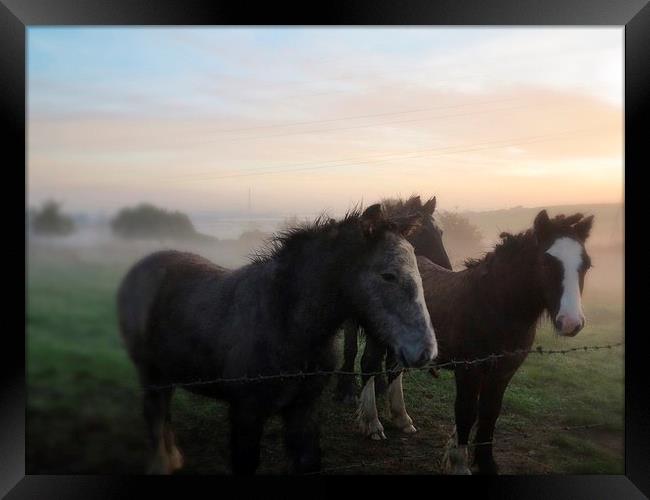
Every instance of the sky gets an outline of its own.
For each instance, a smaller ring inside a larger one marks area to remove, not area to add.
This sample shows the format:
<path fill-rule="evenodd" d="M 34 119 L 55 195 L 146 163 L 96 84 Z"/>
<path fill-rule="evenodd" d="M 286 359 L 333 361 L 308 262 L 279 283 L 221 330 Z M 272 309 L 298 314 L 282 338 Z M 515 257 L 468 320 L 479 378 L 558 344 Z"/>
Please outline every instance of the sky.
<path fill-rule="evenodd" d="M 66 211 L 109 214 L 122 207 L 144 201 L 192 213 L 289 215 L 317 213 L 324 210 L 339 214 L 356 203 L 415 193 L 437 197 L 441 210 L 484 210 L 521 206 L 623 202 L 623 28 L 378 28 L 66 28 L 28 27 L 28 200 L 31 207 L 51 198 L 62 201 Z"/>

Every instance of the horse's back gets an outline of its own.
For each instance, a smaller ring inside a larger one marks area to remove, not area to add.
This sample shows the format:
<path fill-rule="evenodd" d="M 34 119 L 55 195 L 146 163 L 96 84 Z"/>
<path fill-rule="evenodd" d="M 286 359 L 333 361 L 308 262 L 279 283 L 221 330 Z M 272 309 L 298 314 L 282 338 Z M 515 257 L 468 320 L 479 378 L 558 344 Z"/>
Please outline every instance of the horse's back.
<path fill-rule="evenodd" d="M 453 271 L 440 266 L 423 257 L 417 257 L 418 267 L 422 278 L 425 301 L 439 344 L 439 353 L 438 360 L 443 363 L 451 356 L 459 354 L 463 347 L 458 344 L 463 342 L 463 336 L 459 332 L 464 331 L 467 323 L 470 318 L 472 287 L 471 277 L 468 270 Z"/>
<path fill-rule="evenodd" d="M 416 256 L 418 268 L 423 279 L 425 275 L 436 274 L 434 273 L 449 274 L 454 272 L 435 263 L 426 257 L 418 255 Z"/>
<path fill-rule="evenodd" d="M 117 304 L 120 329 L 129 353 L 134 359 L 138 357 L 138 352 L 142 339 L 146 336 L 151 318 L 151 312 L 162 289 L 167 281 L 171 279 L 177 282 L 190 282 L 194 279 L 207 276 L 213 279 L 218 279 L 226 275 L 228 271 L 195 254 L 170 250 L 165 250 L 148 255 L 136 263 L 127 273 L 120 285 L 117 296 Z"/>

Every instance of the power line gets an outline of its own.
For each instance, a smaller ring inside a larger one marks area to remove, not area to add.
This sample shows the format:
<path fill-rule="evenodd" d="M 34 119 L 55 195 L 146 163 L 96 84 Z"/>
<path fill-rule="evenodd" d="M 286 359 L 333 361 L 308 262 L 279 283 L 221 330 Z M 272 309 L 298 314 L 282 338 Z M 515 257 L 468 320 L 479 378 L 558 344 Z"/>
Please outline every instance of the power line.
<path fill-rule="evenodd" d="M 497 103 L 522 99 L 522 97 L 508 98 L 460 104 L 416 109 L 399 111 L 377 113 L 326 119 L 305 121 L 300 121 L 281 124 L 264 125 L 248 127 L 229 129 L 218 130 L 217 133 L 226 133 L 239 132 L 253 130 L 280 128 L 303 125 L 307 125 L 332 122 L 348 120 L 360 119 L 394 115 L 431 111 L 439 109 L 449 109 L 474 105 L 479 105 Z"/>
<path fill-rule="evenodd" d="M 190 178 L 186 176 L 175 176 L 174 179 L 189 180 L 212 180 L 241 177 L 246 177 L 302 171 L 315 170 L 345 166 L 349 167 L 371 163 L 383 163 L 387 161 L 392 161 L 416 158 L 442 156 L 453 154 L 520 145 L 555 139 L 586 132 L 594 131 L 593 129 L 569 131 L 543 136 L 535 136 L 524 138 L 515 142 L 491 141 L 474 145 L 454 146 L 416 150 L 416 153 L 429 151 L 434 153 L 439 152 L 439 154 L 413 154 L 405 156 L 398 156 L 394 158 L 387 158 L 384 154 L 373 158 L 363 157 L 354 157 L 357 158 L 366 158 L 349 164 L 344 163 L 332 165 L 323 165 L 323 163 L 344 162 L 351 160 L 349 159 L 331 160 L 322 162 L 318 165 L 310 167 L 299 167 L 306 164 L 294 164 L 295 168 L 286 168 L 278 170 L 270 170 L 260 171 L 263 167 L 254 171 L 243 173 L 238 173 Z M 396 153 L 388 156 L 396 156 L 404 153 Z M 458 149 L 454 151 L 453 149 L 464 147 L 467 149 Z M 488 146 L 483 147 L 486 143 Z"/>
<path fill-rule="evenodd" d="M 413 66 L 408 66 L 388 71 L 382 70 L 381 66 L 373 68 L 369 66 L 367 72 L 341 74 L 337 76 L 321 78 L 317 80 L 313 80 L 274 82 L 264 82 L 254 81 L 255 88 L 269 88 L 278 87 L 283 88 L 319 84 L 334 81 L 356 80 L 365 77 L 382 78 L 386 75 L 416 73 L 424 69 L 439 70 L 441 74 L 446 74 L 451 70 L 453 72 L 455 63 L 442 63 L 435 61 L 429 63 Z M 503 57 L 497 56 L 487 58 L 482 54 L 474 54 L 472 59 L 479 59 L 483 63 L 489 62 L 504 63 L 517 67 L 532 65 L 539 66 L 539 58 L 531 58 L 529 53 L 524 58 L 514 62 L 512 60 L 504 61 Z M 479 74 L 473 73 L 471 74 L 462 74 L 442 79 L 436 78 L 428 82 L 436 84 L 465 79 L 491 77 L 495 73 L 485 73 Z M 278 98 L 284 100 L 299 97 L 308 97 L 312 95 L 325 95 L 331 93 L 338 93 L 346 90 L 333 90 L 311 94 L 296 94 Z M 566 50 L 554 52 L 544 52 L 538 55 L 557 61 L 559 57 L 567 55 Z M 584 47 L 580 49 L 575 49 L 571 52 L 572 56 L 594 50 L 590 47 Z M 391 84 L 391 86 L 404 85 L 400 82 Z M 507 66 L 500 69 L 504 72 L 509 71 Z"/>
<path fill-rule="evenodd" d="M 397 156 L 396 161 L 401 155 L 431 151 L 441 151 L 451 149 L 507 142 L 502 146 L 509 146 L 512 139 L 499 139 L 497 140 L 487 141 L 475 144 L 468 144 L 452 146 L 430 148 L 426 148 L 410 151 L 404 151 L 392 153 L 384 153 L 372 155 L 362 155 L 338 159 L 324 160 L 314 160 L 286 165 L 285 168 L 306 166 L 318 164 L 318 165 L 327 164 L 335 162 L 344 162 L 360 160 L 381 159 L 393 156 Z M 560 133 L 547 134 L 517 138 L 514 140 L 524 140 L 551 137 L 555 137 L 559 135 L 571 134 L 579 132 L 596 130 L 598 129 L 580 129 L 576 130 L 560 132 Z M 169 178 L 174 179 L 210 179 L 215 177 L 209 171 L 192 175 L 176 175 Z M 268 165 L 247 170 L 246 174 L 262 171 L 267 171 Z"/>
<path fill-rule="evenodd" d="M 508 111 L 510 110 L 535 107 L 535 104 L 527 104 L 525 105 L 515 106 L 504 108 L 477 110 L 469 112 L 456 114 L 440 115 L 430 117 L 416 118 L 405 120 L 398 120 L 386 122 L 358 125 L 301 131 L 286 132 L 261 136 L 248 136 L 231 138 L 231 140 L 244 140 L 246 141 L 278 137 L 320 133 L 343 130 L 379 127 L 389 125 L 439 119 L 473 115 L 492 112 Z M 203 142 L 215 142 L 215 140 L 200 141 Z"/>

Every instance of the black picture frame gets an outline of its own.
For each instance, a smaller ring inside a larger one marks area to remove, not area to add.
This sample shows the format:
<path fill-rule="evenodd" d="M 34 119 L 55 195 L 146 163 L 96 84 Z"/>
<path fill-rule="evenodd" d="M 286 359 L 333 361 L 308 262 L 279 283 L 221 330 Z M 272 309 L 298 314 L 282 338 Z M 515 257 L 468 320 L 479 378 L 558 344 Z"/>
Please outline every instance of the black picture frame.
<path fill-rule="evenodd" d="M 452 488 L 453 495 L 508 498 L 626 498 L 643 498 L 650 493 L 650 393 L 643 328 L 640 315 L 642 295 L 635 293 L 645 276 L 639 252 L 643 249 L 643 223 L 635 224 L 645 213 L 640 204 L 643 167 L 648 167 L 647 136 L 650 125 L 650 9 L 647 0 L 415 0 L 401 1 L 381 0 L 305 3 L 294 5 L 245 1 L 93 0 L 0 0 L 0 118 L 4 125 L 5 192 L 2 201 L 5 214 L 11 214 L 18 235 L 21 212 L 12 195 L 24 188 L 27 206 L 26 170 L 22 177 L 18 165 L 26 166 L 26 28 L 39 25 L 419 25 L 598 25 L 625 26 L 625 188 L 626 246 L 625 371 L 625 475 L 616 476 L 511 476 L 461 478 L 448 476 L 395 478 L 366 477 L 367 486 L 387 494 L 416 495 L 443 495 L 443 489 Z M 148 495 L 185 496 L 188 488 L 200 487 L 207 494 L 223 494 L 223 485 L 238 488 L 258 487 L 266 496 L 277 487 L 285 496 L 290 488 L 305 495 L 341 495 L 341 478 L 258 478 L 254 481 L 219 477 L 176 477 L 163 479 L 133 476 L 25 476 L 25 328 L 6 327 L 3 332 L 0 401 L 0 493 L 10 498 L 128 498 L 136 487 Z M 15 272 L 14 280 L 25 283 L 25 274 L 5 260 L 4 270 Z M 5 312 L 18 318 L 19 304 L 5 303 Z M 6 293 L 7 301 L 26 300 L 26 294 Z M 5 259 L 14 259 L 15 248 L 5 248 L 11 254 Z M 348 476 L 346 483 L 356 480 Z"/>

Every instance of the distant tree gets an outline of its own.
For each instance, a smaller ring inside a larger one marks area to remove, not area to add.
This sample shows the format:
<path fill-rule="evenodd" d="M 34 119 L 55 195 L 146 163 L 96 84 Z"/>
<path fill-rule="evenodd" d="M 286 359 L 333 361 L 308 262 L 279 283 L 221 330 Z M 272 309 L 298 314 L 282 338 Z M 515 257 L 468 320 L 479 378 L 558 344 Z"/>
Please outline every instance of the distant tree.
<path fill-rule="evenodd" d="M 472 224 L 467 217 L 455 212 L 447 211 L 443 211 L 438 214 L 437 220 L 443 232 L 443 242 L 454 266 L 458 263 L 462 262 L 465 258 L 478 256 L 483 251 L 483 236 L 478 227 Z"/>
<path fill-rule="evenodd" d="M 210 238 L 197 232 L 188 216 L 178 211 L 170 211 L 148 204 L 144 203 L 133 207 L 122 208 L 111 222 L 112 230 L 117 236 L 128 239 L 202 239 Z"/>
<path fill-rule="evenodd" d="M 61 212 L 61 203 L 52 200 L 48 200 L 43 203 L 40 209 L 34 209 L 31 214 L 31 225 L 34 233 L 49 236 L 65 236 L 75 232 L 75 225 L 73 219 Z"/>

